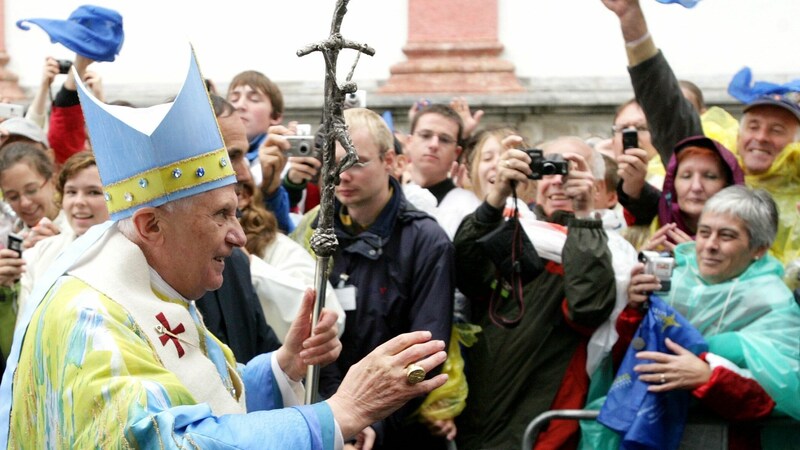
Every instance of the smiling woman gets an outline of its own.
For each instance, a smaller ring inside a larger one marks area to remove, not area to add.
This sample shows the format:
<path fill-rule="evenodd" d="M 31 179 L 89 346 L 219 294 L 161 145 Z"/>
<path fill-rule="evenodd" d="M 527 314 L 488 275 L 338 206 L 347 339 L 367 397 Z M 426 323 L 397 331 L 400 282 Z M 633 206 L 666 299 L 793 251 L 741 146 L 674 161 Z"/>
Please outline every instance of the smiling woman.
<path fill-rule="evenodd" d="M 61 226 L 61 233 L 42 240 L 24 253 L 25 269 L 20 280 L 20 291 L 18 299 L 19 309 L 21 310 L 36 281 L 41 278 L 58 254 L 79 236 L 86 232 L 90 227 L 108 220 L 109 214 L 104 200 L 101 181 L 93 154 L 87 150 L 75 154 L 66 161 L 59 174 L 55 188 L 61 203 L 66 221 L 70 226 Z"/>
<path fill-rule="evenodd" d="M 72 156 L 66 161 L 59 175 L 56 188 L 62 209 L 65 213 L 69 224 L 74 231 L 76 237 L 81 235 L 92 226 L 108 220 L 109 216 L 104 197 L 102 184 L 94 157 L 90 151 L 83 151 Z"/>
<path fill-rule="evenodd" d="M 675 354 L 661 354 L 658 364 L 643 365 L 640 379 L 652 383 L 650 390 L 656 392 L 680 389 L 688 390 L 705 406 L 727 420 L 743 421 L 760 419 L 776 411 L 800 420 L 800 405 L 796 400 L 800 394 L 800 350 L 797 345 L 797 337 L 800 333 L 800 307 L 782 280 L 782 263 L 766 253 L 775 238 L 778 225 L 778 212 L 775 203 L 766 191 L 731 185 L 707 201 L 699 220 L 696 242 L 679 244 L 675 250 L 677 265 L 671 279 L 673 288 L 663 297 L 696 328 L 708 342 L 710 352 L 697 357 L 675 345 L 668 345 Z M 644 274 L 642 264 L 634 267 L 628 292 L 629 306 L 620 316 L 617 327 L 621 337 L 628 342 L 642 313 L 636 310 L 649 297 L 643 293 L 661 290 L 655 275 Z"/>
<path fill-rule="evenodd" d="M 734 155 L 720 143 L 703 136 L 693 136 L 683 140 L 676 145 L 667 167 L 662 192 L 644 182 L 644 163 L 640 149 L 632 149 L 619 157 L 622 182 L 617 189 L 620 202 L 635 218 L 635 224 L 640 226 L 626 232 L 626 236 L 636 248 L 647 250 L 672 250 L 676 244 L 687 241 L 697 233 L 698 220 L 703 207 L 708 199 L 725 187 L 744 183 L 744 174 Z M 645 227 L 650 227 L 645 231 L 641 231 Z"/>
<path fill-rule="evenodd" d="M 54 169 L 52 162 L 43 151 L 35 144 L 20 141 L 10 144 L 5 148 L 0 157 L 0 186 L 5 200 L 12 208 L 20 220 L 15 226 L 15 232 L 25 233 L 38 224 L 41 219 L 45 217 L 51 220 L 55 220 L 59 212 L 58 208 L 54 200 L 54 189 L 52 181 Z"/>

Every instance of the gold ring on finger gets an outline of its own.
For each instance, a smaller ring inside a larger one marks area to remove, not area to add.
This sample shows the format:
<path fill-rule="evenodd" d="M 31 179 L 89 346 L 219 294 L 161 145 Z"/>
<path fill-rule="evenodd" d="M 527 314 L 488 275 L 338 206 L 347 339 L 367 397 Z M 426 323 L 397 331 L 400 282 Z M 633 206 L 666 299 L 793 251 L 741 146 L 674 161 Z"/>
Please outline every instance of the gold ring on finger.
<path fill-rule="evenodd" d="M 426 372 L 424 368 L 416 364 L 409 364 L 406 368 L 407 382 L 412 385 L 416 384 L 424 380 L 426 376 Z"/>

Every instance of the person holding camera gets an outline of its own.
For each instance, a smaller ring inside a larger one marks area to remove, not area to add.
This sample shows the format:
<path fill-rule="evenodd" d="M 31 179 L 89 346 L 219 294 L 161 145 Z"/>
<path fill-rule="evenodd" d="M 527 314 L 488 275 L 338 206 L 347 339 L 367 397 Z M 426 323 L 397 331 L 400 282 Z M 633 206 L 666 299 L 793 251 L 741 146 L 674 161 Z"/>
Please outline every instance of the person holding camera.
<path fill-rule="evenodd" d="M 470 386 L 466 410 L 457 418 L 459 449 L 510 448 L 518 446 L 526 426 L 535 417 L 546 410 L 583 407 L 589 381 L 586 371 L 587 343 L 595 328 L 607 320 L 614 306 L 616 291 L 610 251 L 601 220 L 593 218 L 596 180 L 603 177 L 602 164 L 597 164 L 593 150 L 578 137 L 563 137 L 545 144 L 537 167 L 531 167 L 532 159 L 527 152 L 513 148 L 505 150 L 500 158 L 495 179 L 479 209 L 465 218 L 455 237 L 457 286 L 471 301 L 473 322 L 484 328 L 477 343 L 466 351 L 466 373 Z M 558 256 L 540 257 L 535 249 L 523 245 L 523 252 L 512 250 L 508 236 L 495 233 L 504 231 L 503 209 L 518 183 L 526 182 L 533 173 L 547 171 L 545 165 L 553 164 L 557 170 L 564 163 L 568 164 L 568 174 L 542 175 L 537 184 L 535 214 L 552 228 L 566 225 L 566 241 Z M 554 448 L 575 446 L 577 434 L 577 423 L 555 421 L 540 435 L 536 444 Z M 493 236 L 500 236 L 499 242 L 492 241 Z"/>
<path fill-rule="evenodd" d="M 616 110 L 611 129 L 612 133 L 612 147 L 616 156 L 625 154 L 629 148 L 638 148 L 644 150 L 646 154 L 646 179 L 648 183 L 657 188 L 662 188 L 665 174 L 665 162 L 660 156 L 652 141 L 647 119 L 639 103 L 633 98 L 621 104 Z"/>
<path fill-rule="evenodd" d="M 276 340 L 278 345 L 283 341 L 300 306 L 306 289 L 314 285 L 315 261 L 305 249 L 279 230 L 275 215 L 263 207 L 261 192 L 253 181 L 245 154 L 248 147 L 245 126 L 232 104 L 216 94 L 209 94 L 230 161 L 236 174 L 239 216 L 239 221 L 247 238 L 243 251 L 236 250 L 226 262 L 224 285 L 220 290 L 207 292 L 198 305 L 210 330 L 230 346 L 239 361 L 246 361 L 259 353 L 252 353 L 257 350 L 268 351 Z M 338 314 L 337 325 L 340 336 L 344 328 L 345 314 L 338 302 L 332 287 L 328 285 L 324 305 Z M 275 140 L 279 134 L 273 133 L 266 140 Z M 253 318 L 266 324 L 253 324 Z M 276 153 L 283 154 L 282 150 L 278 148 Z"/>
<path fill-rule="evenodd" d="M 264 206 L 275 214 L 279 227 L 285 234 L 294 230 L 294 223 L 290 217 L 290 200 L 286 188 L 282 185 L 281 175 L 287 163 L 287 156 L 284 152 L 291 147 L 284 136 L 294 134 L 293 123 L 283 126 L 284 99 L 279 87 L 263 73 L 251 70 L 238 73 L 231 81 L 226 98 L 235 108 L 238 115 L 245 126 L 247 139 L 249 144 L 245 155 L 250 165 L 250 177 L 255 185 L 261 189 Z"/>
<path fill-rule="evenodd" d="M 636 356 L 644 361 L 635 368 L 643 381 L 651 383 L 650 392 L 664 392 L 677 389 L 689 390 L 701 404 L 726 420 L 739 422 L 760 419 L 775 415 L 787 415 L 800 420 L 800 349 L 796 343 L 800 332 L 800 307 L 782 280 L 783 272 L 781 262 L 767 253 L 777 233 L 779 217 L 776 204 L 767 192 L 738 185 L 725 188 L 706 202 L 699 220 L 696 241 L 683 243 L 675 248 L 675 267 L 668 292 L 660 292 L 664 287 L 656 275 L 644 273 L 644 264 L 634 266 L 628 292 L 629 304 L 617 320 L 620 348 L 626 348 L 641 321 L 650 293 L 656 292 L 699 331 L 708 342 L 709 352 L 697 356 L 667 339 L 666 345 L 672 353 L 643 352 Z M 768 448 L 768 439 L 758 443 L 759 427 L 740 424 L 730 428 L 731 442 L 741 444 L 738 448 Z"/>
<path fill-rule="evenodd" d="M 0 316 L 0 349 L 7 355 L 10 348 L 18 304 L 19 281 L 26 270 L 26 261 L 22 258 L 22 254 L 44 238 L 57 234 L 69 228 L 66 215 L 55 202 L 54 169 L 52 161 L 39 145 L 25 141 L 17 141 L 5 146 L 0 154 L 0 187 L 4 200 L 13 210 L 17 218 L 12 227 L 8 242 L 0 250 Z"/>
<path fill-rule="evenodd" d="M 676 145 L 670 158 L 662 192 L 645 181 L 646 166 L 644 149 L 630 148 L 619 158 L 619 175 L 622 180 L 617 189 L 619 201 L 635 219 L 634 225 L 650 226 L 649 231 L 631 240 L 636 249 L 673 251 L 677 244 L 691 240 L 696 233 L 699 216 L 706 201 L 723 188 L 731 185 L 744 183 L 744 174 L 734 155 L 720 143 L 704 136 L 695 136 L 683 140 Z"/>
<path fill-rule="evenodd" d="M 656 46 L 645 19 L 639 0 L 602 0 L 603 5 L 618 17 L 628 59 L 630 79 L 637 99 L 647 117 L 652 141 L 662 154 L 662 160 L 666 161 L 675 144 L 686 137 L 704 134 L 722 142 L 736 154 L 747 177 L 747 186 L 766 189 L 772 195 L 781 211 L 780 229 L 770 252 L 785 264 L 800 256 L 800 217 L 795 212 L 795 203 L 800 194 L 800 166 L 797 162 L 800 157 L 800 105 L 797 90 L 772 83 L 755 82 L 755 85 L 776 85 L 777 91 L 750 89 L 751 79 L 747 78 L 747 87 L 732 82 L 728 91 L 744 103 L 741 120 L 737 120 L 720 108 L 712 108 L 701 117 L 699 112 L 681 90 L 681 86 L 663 53 Z M 744 78 L 738 75 L 733 81 Z"/>

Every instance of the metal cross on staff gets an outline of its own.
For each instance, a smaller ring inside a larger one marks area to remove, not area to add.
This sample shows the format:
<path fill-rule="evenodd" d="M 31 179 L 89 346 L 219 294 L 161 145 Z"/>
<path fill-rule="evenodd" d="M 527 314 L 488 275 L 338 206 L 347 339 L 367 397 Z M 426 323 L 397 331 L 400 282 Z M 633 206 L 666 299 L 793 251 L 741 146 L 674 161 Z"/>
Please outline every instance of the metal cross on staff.
<path fill-rule="evenodd" d="M 348 133 L 343 114 L 345 98 L 349 94 L 355 93 L 358 87 L 352 78 L 361 53 L 373 56 L 375 51 L 367 45 L 344 39 L 340 33 L 341 23 L 347 11 L 348 0 L 338 0 L 334 11 L 329 38 L 315 44 L 311 44 L 297 51 L 299 57 L 318 51 L 323 54 L 325 65 L 325 97 L 322 128 L 324 139 L 322 148 L 321 195 L 318 225 L 311 238 L 310 244 L 317 257 L 315 284 L 317 288 L 316 300 L 312 318 L 312 330 L 316 326 L 325 301 L 328 264 L 338 246 L 334 230 L 334 188 L 339 182 L 339 175 L 359 162 Z M 359 51 L 345 82 L 341 85 L 337 84 L 336 69 L 339 52 L 344 49 L 351 49 Z M 306 404 L 315 403 L 318 399 L 319 365 L 309 366 L 306 378 Z M 346 153 L 337 166 L 335 159 L 336 142 L 339 142 Z"/>

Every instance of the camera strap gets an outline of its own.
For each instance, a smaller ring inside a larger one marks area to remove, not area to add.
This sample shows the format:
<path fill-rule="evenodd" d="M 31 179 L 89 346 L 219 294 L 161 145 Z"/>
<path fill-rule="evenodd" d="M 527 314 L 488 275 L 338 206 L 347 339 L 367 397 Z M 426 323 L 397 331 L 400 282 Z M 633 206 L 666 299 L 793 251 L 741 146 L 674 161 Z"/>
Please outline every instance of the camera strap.
<path fill-rule="evenodd" d="M 489 302 L 489 318 L 496 325 L 502 328 L 512 329 L 519 325 L 525 312 L 525 307 L 523 299 L 523 268 L 520 259 L 525 250 L 523 238 L 524 233 L 519 220 L 519 214 L 516 190 L 516 182 L 512 186 L 512 193 L 514 206 L 512 215 L 507 222 L 503 224 L 501 228 L 511 229 L 511 272 L 504 277 L 502 272 L 498 269 L 495 285 Z M 502 300 L 509 296 L 517 306 L 517 314 L 513 317 L 504 316 L 499 310 Z M 509 284 L 504 283 L 505 277 L 509 278 Z M 533 247 L 528 243 L 529 251 Z"/>

